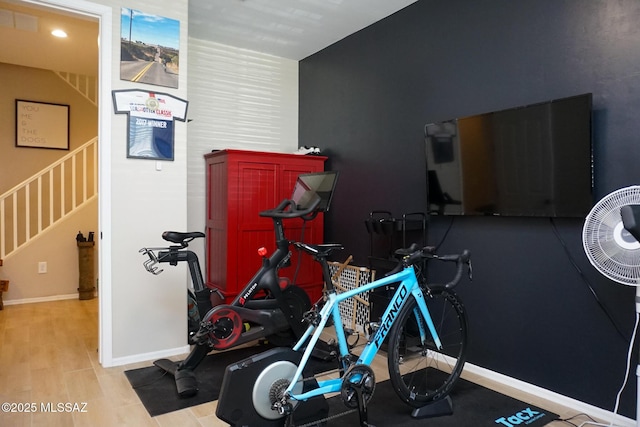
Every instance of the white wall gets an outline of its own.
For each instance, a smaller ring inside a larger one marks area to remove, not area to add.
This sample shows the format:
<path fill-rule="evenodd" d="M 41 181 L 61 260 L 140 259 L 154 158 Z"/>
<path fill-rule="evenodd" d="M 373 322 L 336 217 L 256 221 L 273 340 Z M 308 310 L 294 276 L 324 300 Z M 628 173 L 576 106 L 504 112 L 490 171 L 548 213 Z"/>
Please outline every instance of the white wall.
<path fill-rule="evenodd" d="M 201 40 L 189 38 L 189 117 L 192 121 L 188 125 L 188 227 L 190 231 L 205 231 L 205 172 L 204 155 L 214 149 L 240 149 L 289 153 L 298 149 L 298 62 L 290 60 Z M 203 261 L 204 242 L 200 241 L 192 245 Z M 201 261 L 203 271 L 205 262 Z"/>
<path fill-rule="evenodd" d="M 212 149 L 233 148 L 283 152 L 293 152 L 297 147 L 298 71 L 297 62 L 194 40 L 188 40 L 188 0 L 126 1 L 98 0 L 94 2 L 79 0 L 48 0 L 47 5 L 58 5 L 111 18 L 111 22 L 101 22 L 103 46 L 111 44 L 101 55 L 100 146 L 100 230 L 102 234 L 100 258 L 101 361 L 106 367 L 181 353 L 186 350 L 186 266 L 169 267 L 159 276 L 150 275 L 142 267 L 143 256 L 137 252 L 141 247 L 162 245 L 161 232 L 169 230 L 204 229 L 204 154 Z M 179 88 L 173 89 L 119 80 L 120 40 L 120 11 L 123 6 L 181 21 Z M 193 123 L 175 122 L 175 162 L 162 162 L 161 171 L 156 170 L 156 161 L 126 159 L 127 122 L 125 116 L 114 114 L 110 98 L 111 90 L 136 89 L 164 92 L 189 101 L 188 117 Z M 106 23 L 111 34 L 106 43 L 104 37 Z M 250 106 L 246 102 L 247 97 L 261 102 Z M 193 77 L 186 74 L 192 65 L 195 70 Z M 196 56 L 191 61 L 192 47 Z"/>
<path fill-rule="evenodd" d="M 6 305 L 28 303 L 65 298 L 78 298 L 79 274 L 79 267 L 78 250 L 75 237 L 80 229 L 86 238 L 89 231 L 97 231 L 96 227 L 98 211 L 98 199 L 95 197 L 75 212 L 61 220 L 57 225 L 49 229 L 13 254 L 9 260 L 5 262 L 2 268 L 2 279 L 10 279 L 9 292 L 4 294 L 3 298 Z M 47 262 L 47 274 L 38 273 L 38 266 L 40 262 Z M 94 274 L 97 278 L 97 269 L 98 245 L 93 249 L 95 264 Z M 31 250 L 37 245 L 37 250 Z"/>
<path fill-rule="evenodd" d="M 112 351 L 113 364 L 119 364 L 138 359 L 152 358 L 162 353 L 184 351 L 186 343 L 186 300 L 184 266 L 168 268 L 160 276 L 153 276 L 142 268 L 143 256 L 137 252 L 144 246 L 157 246 L 163 242 L 160 237 L 163 231 L 170 228 L 181 229 L 186 227 L 187 123 L 175 121 L 175 161 L 158 162 L 162 170 L 156 170 L 156 161 L 126 158 L 127 124 L 126 115 L 112 115 L 110 170 L 111 259 Z M 111 79 L 112 90 L 137 89 L 167 93 L 187 100 L 188 16 L 187 0 L 157 0 L 153 2 L 134 0 L 130 1 L 103 1 L 113 7 Z M 180 21 L 180 54 L 179 87 L 175 89 L 120 80 L 120 46 L 121 10 L 122 6 Z"/>

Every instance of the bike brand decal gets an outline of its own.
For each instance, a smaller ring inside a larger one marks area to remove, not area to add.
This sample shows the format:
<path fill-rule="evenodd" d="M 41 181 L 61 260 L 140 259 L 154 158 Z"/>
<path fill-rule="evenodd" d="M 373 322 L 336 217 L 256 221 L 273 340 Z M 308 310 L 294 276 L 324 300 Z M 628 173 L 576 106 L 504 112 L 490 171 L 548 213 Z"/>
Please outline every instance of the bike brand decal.
<path fill-rule="evenodd" d="M 401 285 L 391 306 L 390 304 L 391 309 L 386 317 L 382 322 L 374 339 L 376 347 L 379 348 L 382 344 L 393 323 L 408 294 L 408 290 L 406 286 Z"/>
<path fill-rule="evenodd" d="M 545 413 L 541 413 L 530 408 L 527 408 L 515 414 L 508 417 L 501 417 L 495 420 L 495 423 L 503 425 L 507 427 L 513 427 L 518 425 L 523 424 L 527 425 L 545 416 Z"/>
<path fill-rule="evenodd" d="M 255 283 L 251 286 L 239 300 L 240 305 L 244 306 L 245 303 L 247 299 L 249 299 L 252 294 L 257 287 L 258 285 L 257 281 L 256 283 Z"/>

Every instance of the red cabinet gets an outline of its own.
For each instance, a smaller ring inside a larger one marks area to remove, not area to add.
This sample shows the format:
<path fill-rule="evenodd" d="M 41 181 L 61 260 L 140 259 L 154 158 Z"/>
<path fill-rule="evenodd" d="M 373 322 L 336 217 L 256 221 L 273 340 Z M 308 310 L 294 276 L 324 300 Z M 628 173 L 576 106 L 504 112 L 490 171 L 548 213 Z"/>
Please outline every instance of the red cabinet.
<path fill-rule="evenodd" d="M 259 217 L 259 212 L 274 208 L 284 199 L 290 198 L 298 174 L 323 171 L 326 157 L 233 150 L 223 150 L 206 154 L 206 195 L 207 199 L 206 228 L 207 259 L 206 264 L 207 286 L 219 288 L 224 294 L 227 302 L 231 301 L 244 287 L 261 266 L 261 258 L 258 254 L 259 247 L 265 247 L 270 255 L 275 249 L 275 235 L 272 218 Z M 293 281 L 297 269 L 296 283 L 306 290 L 313 303 L 322 295 L 322 275 L 320 265 L 306 254 L 300 254 L 292 247 L 291 266 L 280 270 L 280 277 L 286 277 Z M 285 235 L 289 240 L 316 243 L 323 243 L 323 214 L 319 214 L 314 220 L 306 223 L 298 218 L 284 220 Z"/>

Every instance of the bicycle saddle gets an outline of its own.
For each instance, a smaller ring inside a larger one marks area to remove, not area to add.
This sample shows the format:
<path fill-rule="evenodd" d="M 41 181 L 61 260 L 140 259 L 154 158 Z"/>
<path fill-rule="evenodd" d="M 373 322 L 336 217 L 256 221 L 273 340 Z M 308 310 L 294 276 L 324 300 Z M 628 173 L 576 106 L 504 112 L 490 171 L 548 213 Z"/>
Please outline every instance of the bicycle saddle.
<path fill-rule="evenodd" d="M 205 234 L 201 232 L 182 232 L 170 231 L 166 231 L 162 233 L 162 238 L 167 241 L 178 244 L 183 244 L 196 238 L 205 237 Z"/>

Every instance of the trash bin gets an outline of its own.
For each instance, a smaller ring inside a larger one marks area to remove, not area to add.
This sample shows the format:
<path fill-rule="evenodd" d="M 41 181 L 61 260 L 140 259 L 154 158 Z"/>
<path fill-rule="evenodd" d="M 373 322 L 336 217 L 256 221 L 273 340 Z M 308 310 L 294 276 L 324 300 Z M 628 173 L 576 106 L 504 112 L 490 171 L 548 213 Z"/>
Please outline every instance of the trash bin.
<path fill-rule="evenodd" d="M 94 277 L 95 277 L 94 270 L 94 249 L 95 241 L 84 241 L 77 239 L 79 259 L 79 300 L 86 300 L 93 299 L 95 294 Z"/>
<path fill-rule="evenodd" d="M 3 292 L 8 292 L 9 286 L 9 281 L 7 280 L 0 280 L 0 310 L 2 310 L 4 306 L 3 302 L 2 297 Z"/>

